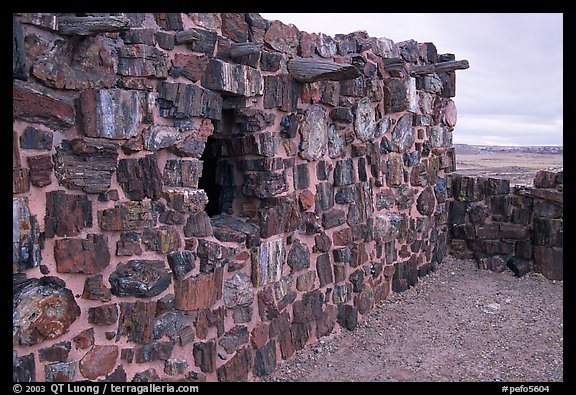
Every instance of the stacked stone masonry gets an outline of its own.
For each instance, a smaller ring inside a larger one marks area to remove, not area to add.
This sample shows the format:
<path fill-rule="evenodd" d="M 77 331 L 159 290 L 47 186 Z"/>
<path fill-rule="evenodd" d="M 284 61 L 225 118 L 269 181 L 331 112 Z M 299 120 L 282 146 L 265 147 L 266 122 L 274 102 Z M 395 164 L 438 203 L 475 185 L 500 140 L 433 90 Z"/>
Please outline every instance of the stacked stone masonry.
<path fill-rule="evenodd" d="M 437 266 L 446 254 L 448 238 L 448 174 L 456 170 L 452 134 L 456 123 L 455 70 L 468 68 L 467 62 L 437 51 L 434 44 L 371 37 L 361 31 L 334 36 L 302 31 L 278 21 L 267 21 L 257 13 L 39 14 L 13 14 L 13 364 L 15 381 L 250 381 L 275 371 L 276 365 L 307 345 L 342 328 L 353 330 L 367 312 L 391 293 L 405 291 Z M 543 234 L 541 253 L 557 254 L 558 245 Z M 558 219 L 546 217 L 541 227 L 555 227 Z M 500 227 L 500 232 L 516 233 L 519 229 Z"/>
<path fill-rule="evenodd" d="M 449 179 L 450 185 L 448 189 L 451 195 L 449 213 L 451 253 L 458 256 L 476 259 L 478 267 L 498 272 L 511 270 L 519 277 L 533 270 L 552 280 L 563 280 L 563 171 L 538 170 L 532 187 L 520 186 L 510 187 L 510 180 L 505 178 L 464 176 L 456 173 L 450 175 Z"/>

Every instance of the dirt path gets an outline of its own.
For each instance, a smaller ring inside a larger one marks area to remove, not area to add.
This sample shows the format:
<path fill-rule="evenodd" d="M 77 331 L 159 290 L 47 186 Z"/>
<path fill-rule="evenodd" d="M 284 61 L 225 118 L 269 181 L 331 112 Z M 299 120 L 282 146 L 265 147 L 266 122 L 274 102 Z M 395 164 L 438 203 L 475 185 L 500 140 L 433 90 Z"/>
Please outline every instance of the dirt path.
<path fill-rule="evenodd" d="M 473 260 L 458 260 L 447 256 L 436 271 L 421 279 L 417 285 L 402 293 L 391 295 L 373 310 L 354 332 L 343 331 L 321 339 L 319 343 L 299 351 L 288 361 L 281 362 L 274 373 L 262 379 L 264 381 L 419 381 L 527 381 L 542 382 L 563 381 L 563 282 L 551 281 L 534 272 L 518 279 L 510 272 L 498 273 L 477 269 Z"/>

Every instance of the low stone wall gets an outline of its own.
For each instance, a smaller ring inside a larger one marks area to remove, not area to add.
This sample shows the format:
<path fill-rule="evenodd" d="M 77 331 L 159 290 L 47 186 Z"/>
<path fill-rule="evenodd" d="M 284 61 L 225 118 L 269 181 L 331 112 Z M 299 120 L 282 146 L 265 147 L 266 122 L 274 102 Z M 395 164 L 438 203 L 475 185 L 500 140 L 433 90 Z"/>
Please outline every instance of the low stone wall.
<path fill-rule="evenodd" d="M 457 256 L 474 258 L 480 268 L 501 272 L 510 268 L 516 275 L 521 276 L 532 270 L 539 273 L 550 279 L 563 280 L 563 171 L 555 172 L 541 170 L 536 174 L 533 187 L 518 186 L 510 188 L 510 181 L 504 178 L 463 176 L 456 173 L 449 175 L 449 193 L 452 198 L 449 203 L 450 243 L 450 252 Z"/>

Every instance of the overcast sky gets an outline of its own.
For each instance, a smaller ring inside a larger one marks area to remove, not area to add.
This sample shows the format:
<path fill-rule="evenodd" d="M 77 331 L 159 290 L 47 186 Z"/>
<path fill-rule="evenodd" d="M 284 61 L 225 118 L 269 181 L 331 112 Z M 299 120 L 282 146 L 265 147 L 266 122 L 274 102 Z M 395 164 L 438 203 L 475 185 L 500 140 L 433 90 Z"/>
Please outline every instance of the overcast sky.
<path fill-rule="evenodd" d="M 260 13 L 267 20 L 279 20 L 287 24 L 292 23 L 299 29 L 311 33 L 320 32 L 333 36 L 339 33 L 345 34 L 359 30 L 366 30 L 370 36 L 388 38 L 397 43 L 406 40 L 413 39 L 420 43 L 433 41 L 439 53 L 454 53 L 457 60 L 466 59 L 470 65 L 469 69 L 456 71 L 456 95 L 454 99 L 458 110 L 458 120 L 453 135 L 454 143 L 494 145 L 563 145 L 563 13 L 448 13 L 444 14 L 422 13 L 405 14 L 399 13 Z"/>

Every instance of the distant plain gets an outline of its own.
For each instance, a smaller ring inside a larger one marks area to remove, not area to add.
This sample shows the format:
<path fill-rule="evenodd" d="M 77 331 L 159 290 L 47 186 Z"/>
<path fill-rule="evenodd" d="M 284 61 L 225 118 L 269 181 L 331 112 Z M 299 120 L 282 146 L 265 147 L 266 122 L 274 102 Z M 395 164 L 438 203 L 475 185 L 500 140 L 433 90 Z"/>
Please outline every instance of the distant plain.
<path fill-rule="evenodd" d="M 456 154 L 456 173 L 467 175 L 495 176 L 509 178 L 512 185 L 532 185 L 535 174 L 539 170 L 550 170 L 557 171 L 563 168 L 563 147 L 516 147 L 482 146 L 455 144 Z"/>

